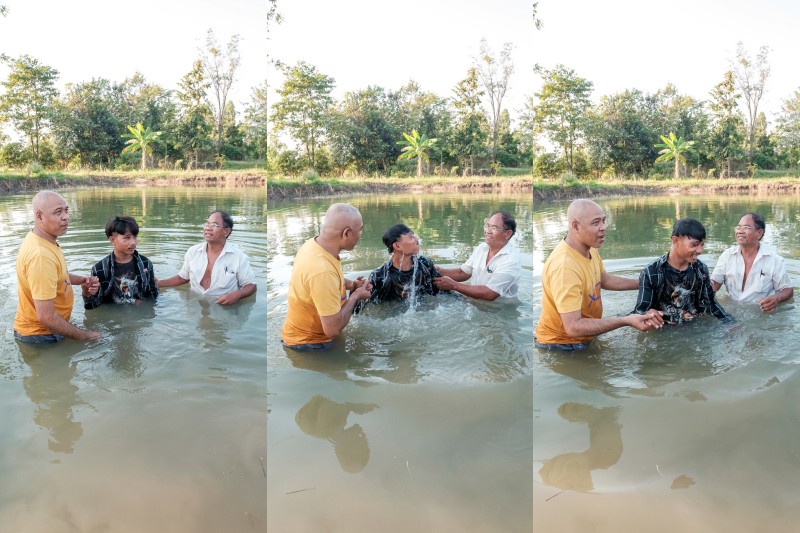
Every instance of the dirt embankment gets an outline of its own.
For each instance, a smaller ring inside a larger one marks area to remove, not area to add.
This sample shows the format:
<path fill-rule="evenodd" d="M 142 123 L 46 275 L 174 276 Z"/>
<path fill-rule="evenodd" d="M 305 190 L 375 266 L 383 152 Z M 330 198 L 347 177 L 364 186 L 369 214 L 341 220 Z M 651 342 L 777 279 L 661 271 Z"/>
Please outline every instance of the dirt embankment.
<path fill-rule="evenodd" d="M 157 176 L 153 177 L 100 175 L 93 175 L 76 177 L 45 175 L 35 177 L 19 178 L 0 178 L 0 193 L 12 193 L 26 191 L 72 187 L 95 187 L 104 186 L 129 187 L 142 185 L 155 186 L 208 186 L 243 187 L 266 186 L 266 176 L 255 173 L 242 173 L 228 174 L 224 173 L 217 175 L 212 174 L 204 175 L 183 175 Z"/>
<path fill-rule="evenodd" d="M 523 192 L 531 189 L 532 184 L 518 181 L 505 181 L 501 179 L 466 183 L 441 183 L 427 184 L 395 182 L 333 183 L 321 181 L 302 184 L 271 184 L 267 181 L 267 197 L 273 199 L 288 199 L 306 197 L 327 197 L 341 195 L 399 192 Z"/>
<path fill-rule="evenodd" d="M 737 195 L 748 194 L 752 195 L 765 194 L 783 194 L 796 195 L 800 194 L 800 182 L 781 182 L 771 183 L 765 183 L 727 184 L 723 183 L 710 185 L 664 186 L 628 184 L 606 186 L 593 184 L 572 184 L 559 187 L 533 187 L 533 193 L 534 203 L 546 201 L 569 200 L 577 198 L 586 198 L 616 196 L 655 195 L 663 195 L 676 194 L 689 195 L 726 194 Z"/>

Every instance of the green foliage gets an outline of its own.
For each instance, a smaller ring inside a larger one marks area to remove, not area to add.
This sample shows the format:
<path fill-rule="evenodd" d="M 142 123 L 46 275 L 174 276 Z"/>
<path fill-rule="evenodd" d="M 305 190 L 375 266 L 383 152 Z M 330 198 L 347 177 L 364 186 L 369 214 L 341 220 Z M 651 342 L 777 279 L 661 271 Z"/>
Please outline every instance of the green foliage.
<path fill-rule="evenodd" d="M 313 66 L 301 61 L 293 67 L 286 66 L 282 68 L 285 79 L 283 86 L 277 91 L 281 99 L 274 104 L 272 120 L 277 131 L 284 131 L 304 147 L 310 167 L 314 169 L 317 148 L 324 140 L 330 118 L 330 113 L 333 102 L 331 95 L 334 85 L 334 79 L 321 73 Z"/>
<path fill-rule="evenodd" d="M 663 148 L 659 152 L 660 156 L 654 161 L 659 162 L 667 162 L 674 159 L 674 179 L 680 179 L 680 164 L 686 164 L 686 159 L 685 154 L 693 151 L 694 141 L 688 141 L 676 136 L 673 132 L 670 132 L 668 137 L 661 135 L 660 138 L 662 142 L 653 146 L 657 148 Z"/>
<path fill-rule="evenodd" d="M 32 160 L 31 153 L 25 146 L 18 142 L 6 143 L 0 147 L 0 166 L 10 168 L 21 168 Z"/>
<path fill-rule="evenodd" d="M 402 134 L 405 140 L 397 141 L 397 145 L 403 146 L 401 155 L 398 157 L 398 161 L 407 160 L 417 160 L 417 177 L 422 176 L 423 170 L 423 159 L 426 163 L 430 160 L 427 152 L 434 148 L 438 139 L 434 138 L 427 138 L 424 134 L 420 135 L 415 128 L 410 135 L 404 132 Z"/>
<path fill-rule="evenodd" d="M 590 98 L 593 86 L 591 82 L 576 75 L 572 69 L 568 69 L 562 65 L 558 65 L 554 70 L 539 69 L 543 82 L 541 92 L 535 93 L 540 103 L 533 108 L 537 130 L 544 133 L 553 143 L 561 147 L 567 168 L 574 172 L 575 168 L 574 153 L 578 144 L 584 137 L 587 126 L 587 113 L 591 105 Z"/>
<path fill-rule="evenodd" d="M 135 128 L 128 125 L 127 128 L 130 132 L 121 136 L 123 138 L 128 139 L 125 144 L 128 145 L 122 150 L 122 154 L 134 153 L 141 150 L 141 170 L 147 169 L 147 156 L 153 156 L 152 144 L 161 143 L 160 137 L 162 132 L 154 132 L 148 127 L 143 127 L 141 123 L 137 123 Z"/>
<path fill-rule="evenodd" d="M 534 159 L 533 166 L 533 175 L 537 177 L 546 178 L 552 178 L 557 176 L 563 170 L 556 155 L 551 153 L 545 152 Z"/>
<path fill-rule="evenodd" d="M 58 94 L 55 84 L 58 77 L 58 71 L 45 65 L 40 64 L 38 60 L 28 55 L 24 55 L 15 60 L 8 58 L 4 61 L 11 70 L 5 82 L 0 83 L 5 91 L 0 97 L 0 119 L 11 123 L 16 130 L 27 137 L 34 161 L 39 159 L 39 143 L 45 131 L 49 126 L 53 108 L 53 103 Z"/>

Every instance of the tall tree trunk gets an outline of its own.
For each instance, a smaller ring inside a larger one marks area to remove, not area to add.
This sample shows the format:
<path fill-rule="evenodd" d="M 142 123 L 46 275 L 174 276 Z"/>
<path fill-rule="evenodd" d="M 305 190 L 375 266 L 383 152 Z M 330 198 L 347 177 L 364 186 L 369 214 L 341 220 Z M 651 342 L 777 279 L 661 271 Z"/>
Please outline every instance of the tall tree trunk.
<path fill-rule="evenodd" d="M 417 177 L 421 177 L 422 175 L 422 169 L 423 171 L 422 162 L 423 164 L 422 158 L 419 154 L 417 157 Z"/>

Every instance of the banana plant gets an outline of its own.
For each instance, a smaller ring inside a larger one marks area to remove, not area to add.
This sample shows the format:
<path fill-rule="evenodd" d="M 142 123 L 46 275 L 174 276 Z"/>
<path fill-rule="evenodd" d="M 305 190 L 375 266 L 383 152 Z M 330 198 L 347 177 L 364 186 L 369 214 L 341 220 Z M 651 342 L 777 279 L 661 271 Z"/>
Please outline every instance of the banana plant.
<path fill-rule="evenodd" d="M 694 141 L 687 141 L 677 136 L 671 131 L 667 137 L 659 135 L 663 143 L 655 144 L 654 147 L 663 149 L 659 151 L 660 156 L 654 162 L 666 162 L 672 160 L 675 162 L 674 171 L 674 179 L 680 179 L 680 164 L 686 164 L 686 158 L 684 154 L 694 152 Z"/>
<path fill-rule="evenodd" d="M 141 150 L 141 169 L 144 170 L 147 168 L 147 155 L 153 156 L 152 144 L 163 144 L 159 137 L 163 133 L 151 131 L 149 127 L 143 127 L 141 123 L 137 123 L 135 128 L 128 125 L 127 128 L 131 132 L 120 137 L 128 139 L 125 144 L 129 145 L 122 150 L 121 154 L 134 153 Z"/>
<path fill-rule="evenodd" d="M 420 136 L 416 129 L 412 129 L 411 136 L 402 131 L 405 140 L 399 141 L 396 144 L 403 146 L 401 155 L 398 158 L 398 160 L 412 160 L 417 157 L 417 177 L 422 176 L 423 166 L 423 160 L 429 163 L 429 157 L 427 152 L 434 149 L 437 138 L 427 138 L 424 134 Z"/>

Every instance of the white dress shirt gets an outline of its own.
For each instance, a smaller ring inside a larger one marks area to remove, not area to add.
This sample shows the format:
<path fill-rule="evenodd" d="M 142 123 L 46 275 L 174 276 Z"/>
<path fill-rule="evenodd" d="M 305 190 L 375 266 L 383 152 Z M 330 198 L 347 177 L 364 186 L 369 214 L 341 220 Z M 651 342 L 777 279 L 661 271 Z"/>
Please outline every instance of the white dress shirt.
<path fill-rule="evenodd" d="M 492 259 L 487 265 L 487 259 L 490 247 L 486 243 L 482 243 L 477 246 L 468 260 L 460 267 L 462 271 L 471 274 L 471 285 L 483 285 L 495 292 L 501 297 L 515 297 L 518 292 L 518 283 L 521 276 L 521 267 L 518 250 L 510 243 L 506 244 Z"/>
<path fill-rule="evenodd" d="M 717 262 L 711 276 L 711 280 L 724 285 L 731 299 L 738 302 L 754 303 L 783 289 L 792 286 L 792 282 L 786 270 L 784 260 L 773 247 L 761 243 L 743 289 L 742 284 L 745 266 L 740 247 L 737 243 L 723 252 Z"/>
<path fill-rule="evenodd" d="M 190 280 L 191 289 L 205 295 L 212 296 L 220 296 L 239 289 L 245 285 L 254 283 L 255 275 L 250 265 L 249 258 L 233 244 L 226 242 L 220 255 L 213 266 L 209 288 L 205 289 L 199 284 L 205 273 L 208 263 L 206 250 L 207 242 L 192 246 L 186 253 L 183 265 L 178 274 L 181 278 Z"/>

